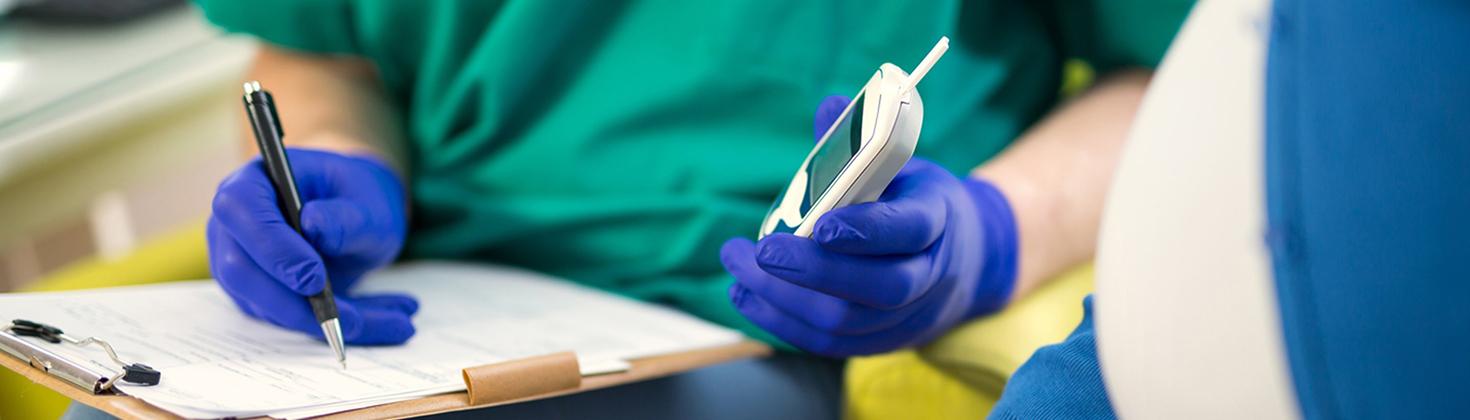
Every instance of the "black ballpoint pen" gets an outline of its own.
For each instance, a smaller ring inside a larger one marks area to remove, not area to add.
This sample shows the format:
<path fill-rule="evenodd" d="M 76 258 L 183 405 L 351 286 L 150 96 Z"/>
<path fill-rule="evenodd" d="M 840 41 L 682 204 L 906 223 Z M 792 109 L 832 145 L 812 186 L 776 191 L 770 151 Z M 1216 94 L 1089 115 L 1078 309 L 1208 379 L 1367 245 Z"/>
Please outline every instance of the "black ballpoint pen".
<path fill-rule="evenodd" d="M 303 207 L 282 140 L 284 134 L 270 93 L 262 89 L 258 80 L 244 83 L 244 105 L 256 139 L 265 168 L 275 190 L 280 208 L 286 221 L 297 233 L 301 235 L 300 214 Z M 345 352 L 337 307 L 333 297 L 330 279 L 326 279 L 323 291 L 307 298 L 327 341 L 335 353 L 341 366 L 345 368 Z"/>

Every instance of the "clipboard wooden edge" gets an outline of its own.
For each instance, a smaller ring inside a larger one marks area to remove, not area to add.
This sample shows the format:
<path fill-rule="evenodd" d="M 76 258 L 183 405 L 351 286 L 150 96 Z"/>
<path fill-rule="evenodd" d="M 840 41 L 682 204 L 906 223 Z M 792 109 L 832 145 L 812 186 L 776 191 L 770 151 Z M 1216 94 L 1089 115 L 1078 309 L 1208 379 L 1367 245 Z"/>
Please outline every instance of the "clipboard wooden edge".
<path fill-rule="evenodd" d="M 548 398 L 655 379 L 704 367 L 742 359 L 769 356 L 773 350 L 768 346 L 754 341 L 746 340 L 726 345 L 630 360 L 631 368 L 624 372 L 584 377 L 577 388 L 550 392 L 522 398 L 471 406 L 466 390 L 331 414 L 317 418 L 334 420 L 377 419 L 396 419 L 483 408 Z M 179 419 L 180 417 L 133 397 L 122 395 L 93 395 L 8 355 L 0 355 L 0 364 L 32 381 L 58 392 L 75 401 L 98 409 L 121 419 Z"/>
<path fill-rule="evenodd" d="M 638 359 L 630 361 L 631 368 L 624 372 L 584 377 L 577 388 L 552 392 L 528 397 L 479 405 L 470 405 L 467 392 L 450 393 L 327 415 L 319 418 L 332 420 L 365 419 L 396 419 L 491 407 L 560 396 L 659 378 L 699 368 L 741 359 L 768 356 L 772 351 L 770 347 L 761 343 L 748 340 L 728 345 Z"/>

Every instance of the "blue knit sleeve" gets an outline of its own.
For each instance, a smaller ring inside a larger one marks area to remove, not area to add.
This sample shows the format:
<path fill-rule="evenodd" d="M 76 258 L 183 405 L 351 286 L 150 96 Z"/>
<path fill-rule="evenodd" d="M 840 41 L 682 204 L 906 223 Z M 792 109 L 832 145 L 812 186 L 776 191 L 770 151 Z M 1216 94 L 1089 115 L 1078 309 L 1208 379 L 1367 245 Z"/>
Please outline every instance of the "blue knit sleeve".
<path fill-rule="evenodd" d="M 1078 326 L 1063 342 L 1041 348 L 1015 373 L 1007 384 L 1001 398 L 990 414 L 989 419 L 1031 419 L 1054 418 L 1079 419 L 1115 419 L 1104 388 L 1097 357 L 1091 310 L 1091 295 L 1084 300 L 1084 318 Z"/>

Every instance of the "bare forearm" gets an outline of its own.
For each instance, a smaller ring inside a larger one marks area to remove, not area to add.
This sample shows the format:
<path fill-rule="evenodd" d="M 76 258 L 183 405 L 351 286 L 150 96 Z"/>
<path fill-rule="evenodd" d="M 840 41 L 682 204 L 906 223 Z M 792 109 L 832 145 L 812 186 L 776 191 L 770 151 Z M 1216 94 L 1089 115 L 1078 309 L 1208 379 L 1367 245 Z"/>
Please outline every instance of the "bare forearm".
<path fill-rule="evenodd" d="M 1111 182 L 1127 132 L 1148 82 L 1149 74 L 1144 71 L 1130 71 L 1117 74 L 1104 80 L 1096 87 L 1055 111 L 1023 135 L 1018 141 L 999 156 L 976 169 L 974 173 L 989 180 L 1008 197 L 1015 215 L 1019 236 L 1020 256 L 1016 295 L 1023 296 L 1042 281 L 1093 258 L 1104 199 Z"/>
<path fill-rule="evenodd" d="M 259 80 L 273 95 L 280 113 L 285 142 L 291 146 L 325 149 L 344 153 L 373 155 L 385 160 L 402 174 L 406 170 L 402 127 L 398 116 L 385 97 L 375 69 L 368 61 L 359 58 L 323 56 L 293 52 L 263 44 L 246 79 Z M 251 136 L 247 135 L 246 156 L 254 155 L 255 147 Z"/>

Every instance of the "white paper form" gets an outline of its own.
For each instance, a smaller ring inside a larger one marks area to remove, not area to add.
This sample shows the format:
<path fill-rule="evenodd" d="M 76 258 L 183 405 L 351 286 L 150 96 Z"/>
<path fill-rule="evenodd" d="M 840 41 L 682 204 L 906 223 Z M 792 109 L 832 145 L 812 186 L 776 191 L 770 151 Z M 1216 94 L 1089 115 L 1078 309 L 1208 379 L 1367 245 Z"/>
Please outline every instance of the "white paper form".
<path fill-rule="evenodd" d="M 671 353 L 738 342 L 741 334 L 670 310 L 522 271 L 484 266 L 443 263 L 417 263 L 388 269 L 363 280 L 353 293 L 408 292 L 420 300 L 420 311 L 413 319 L 418 333 L 404 346 L 348 347 L 348 369 L 341 370 L 324 342 L 245 317 L 214 283 L 206 281 L 59 293 L 0 295 L 0 319 L 22 318 L 52 324 L 77 337 L 94 336 L 110 341 L 125 361 L 145 363 L 163 372 L 162 384 L 153 387 L 121 386 L 122 391 L 186 417 L 219 417 L 275 414 L 283 417 L 336 409 L 343 410 L 463 389 L 461 368 L 571 349 L 591 367 L 638 357 Z M 75 360 L 108 361 L 100 349 L 52 346 Z M 97 364 L 115 372 L 110 362 Z"/>

